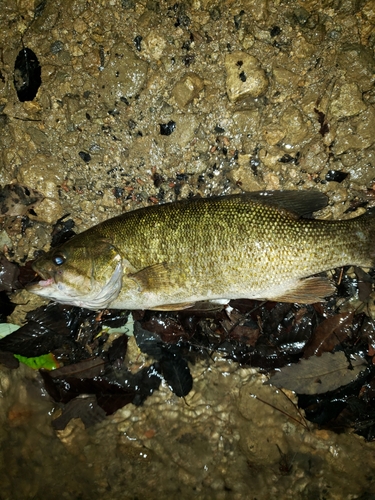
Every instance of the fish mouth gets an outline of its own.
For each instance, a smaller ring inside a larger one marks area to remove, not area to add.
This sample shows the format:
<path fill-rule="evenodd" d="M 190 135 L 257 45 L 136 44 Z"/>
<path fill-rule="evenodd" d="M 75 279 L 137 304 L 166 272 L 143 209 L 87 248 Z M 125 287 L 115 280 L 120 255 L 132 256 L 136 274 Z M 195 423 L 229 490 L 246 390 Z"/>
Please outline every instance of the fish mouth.
<path fill-rule="evenodd" d="M 39 287 L 43 289 L 44 289 L 52 285 L 56 284 L 56 281 L 52 273 L 46 272 L 44 269 L 44 271 L 37 268 L 32 265 L 32 269 L 38 274 L 35 278 L 35 282 L 30 283 L 30 285 L 26 288 L 30 289 L 34 289 Z M 36 280 L 39 278 L 39 281 Z"/>
<path fill-rule="evenodd" d="M 42 287 L 47 287 L 55 283 L 55 282 L 54 278 L 50 277 L 50 278 L 40 280 L 37 284 Z"/>
<path fill-rule="evenodd" d="M 54 286 L 56 283 L 53 277 L 45 277 L 46 278 L 44 279 L 40 279 L 39 281 L 35 281 L 31 283 L 26 286 L 26 289 L 35 293 L 39 290 L 44 290 Z M 38 276 L 43 278 L 45 278 L 41 276 L 40 276 Z"/>
<path fill-rule="evenodd" d="M 31 267 L 35 272 L 41 280 L 36 283 L 42 287 L 46 287 L 51 285 L 55 283 L 55 279 L 53 273 L 52 273 L 47 270 L 43 270 L 41 269 L 33 263 Z"/>

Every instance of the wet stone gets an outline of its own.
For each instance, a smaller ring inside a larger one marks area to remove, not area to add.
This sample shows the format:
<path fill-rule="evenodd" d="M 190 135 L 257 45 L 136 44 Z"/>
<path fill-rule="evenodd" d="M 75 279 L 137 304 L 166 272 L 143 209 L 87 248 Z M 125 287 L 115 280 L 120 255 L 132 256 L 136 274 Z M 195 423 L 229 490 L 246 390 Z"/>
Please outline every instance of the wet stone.
<path fill-rule="evenodd" d="M 143 40 L 144 44 L 143 45 L 145 53 L 152 59 L 159 60 L 162 56 L 164 50 L 167 44 L 166 40 L 155 32 L 153 31 Z M 138 52 L 140 50 L 137 46 Z"/>
<path fill-rule="evenodd" d="M 226 79 L 226 87 L 229 100 L 233 102 L 249 97 L 257 98 L 265 94 L 268 88 L 268 79 L 265 72 L 260 66 L 258 59 L 244 52 L 237 51 L 227 55 L 225 59 Z"/>
<path fill-rule="evenodd" d="M 286 136 L 284 142 L 288 144 L 297 146 L 307 137 L 309 132 L 308 127 L 309 123 L 305 120 L 303 115 L 299 109 L 294 106 L 289 106 L 285 111 L 282 116 L 280 122 L 282 129 L 286 132 Z"/>
<path fill-rule="evenodd" d="M 273 70 L 273 77 L 276 82 L 277 83 L 282 86 L 287 87 L 289 91 L 292 85 L 293 88 L 297 87 L 300 76 L 285 68 L 281 67 L 275 67 Z"/>
<path fill-rule="evenodd" d="M 86 163 L 90 162 L 91 160 L 91 155 L 89 153 L 82 151 L 81 151 L 78 153 L 81 159 Z"/>
<path fill-rule="evenodd" d="M 280 142 L 285 136 L 285 130 L 281 128 L 278 126 L 272 125 L 268 125 L 270 126 L 265 127 L 263 131 L 263 136 L 266 141 L 269 145 L 273 146 Z"/>
<path fill-rule="evenodd" d="M 64 47 L 64 46 L 63 42 L 57 40 L 51 44 L 51 48 L 50 49 L 52 53 L 52 54 L 56 54 L 62 51 Z"/>
<path fill-rule="evenodd" d="M 338 98 L 332 101 L 330 108 L 331 113 L 334 117 L 339 118 L 356 115 L 367 108 L 363 101 L 361 92 L 358 87 L 356 83 L 349 83 L 342 86 Z"/>
<path fill-rule="evenodd" d="M 239 164 L 239 167 L 231 170 L 228 174 L 228 178 L 235 184 L 243 190 L 247 192 L 256 191 L 262 190 L 265 187 L 263 181 L 257 176 L 252 172 L 251 166 L 251 154 L 245 155 L 240 155 L 238 160 Z"/>
<path fill-rule="evenodd" d="M 131 98 L 138 94 L 144 86 L 146 80 L 148 68 L 148 63 L 137 56 L 134 51 L 126 43 L 121 41 L 114 45 L 111 50 L 111 55 L 108 63 L 100 74 L 98 79 L 101 90 L 102 99 L 105 99 L 110 107 L 117 100 L 123 97 Z"/>
<path fill-rule="evenodd" d="M 168 136 L 172 134 L 176 127 L 176 123 L 172 120 L 167 123 L 165 123 L 159 124 L 160 128 L 160 134 L 163 135 Z"/>
<path fill-rule="evenodd" d="M 195 131 L 199 126 L 199 121 L 197 116 L 193 114 L 186 114 L 184 115 L 179 115 L 175 117 L 176 126 L 176 130 L 179 133 L 175 133 L 170 136 L 172 140 L 178 144 L 182 148 L 186 147 L 193 139 L 195 135 Z"/>
<path fill-rule="evenodd" d="M 339 122 L 337 127 L 334 148 L 336 154 L 341 154 L 351 149 L 363 149 L 367 148 L 373 144 L 375 140 L 375 109 L 371 106 L 365 111 L 361 113 L 357 116 L 351 117 L 347 120 Z"/>
<path fill-rule="evenodd" d="M 199 94 L 204 87 L 204 83 L 202 79 L 196 74 L 192 72 L 189 72 L 180 79 L 175 85 L 172 91 L 172 95 L 180 108 L 184 108 L 194 100 Z"/>

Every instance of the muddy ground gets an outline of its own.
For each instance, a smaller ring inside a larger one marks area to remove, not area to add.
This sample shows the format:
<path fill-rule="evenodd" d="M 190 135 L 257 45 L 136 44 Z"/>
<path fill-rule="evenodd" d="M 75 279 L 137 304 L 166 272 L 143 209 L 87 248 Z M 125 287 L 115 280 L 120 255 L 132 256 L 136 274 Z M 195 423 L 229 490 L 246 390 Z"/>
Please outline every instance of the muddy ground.
<path fill-rule="evenodd" d="M 52 224 L 69 212 L 79 232 L 109 217 L 141 206 L 183 198 L 264 189 L 318 189 L 328 194 L 331 203 L 321 216 L 329 218 L 343 217 L 354 200 L 358 206 L 372 193 L 375 180 L 375 4 L 372 0 L 282 1 L 159 1 L 7 0 L 0 8 L 0 184 L 19 183 L 39 192 L 45 197 L 30 216 L 31 222 L 22 234 L 18 219 L 3 220 L 0 242 L 18 263 L 33 258 L 36 250 L 49 248 Z M 140 407 L 128 406 L 87 431 L 77 419 L 64 431 L 55 432 L 49 424 L 56 409 L 43 390 L 37 373 L 24 366 L 16 371 L 1 370 L 0 389 L 0 499 L 50 498 L 56 494 L 64 498 L 148 498 L 248 499 L 291 498 L 316 499 L 372 499 L 375 473 L 375 447 L 352 433 L 338 435 L 301 424 L 253 398 L 254 393 L 295 417 L 295 407 L 273 388 L 262 386 L 265 375 L 218 358 L 193 366 L 194 388 L 185 400 L 175 397 L 166 386 Z M 34 100 L 20 102 L 14 83 L 14 63 L 23 46 L 33 50 L 41 67 L 41 85 Z M 21 322 L 26 312 L 43 302 L 23 291 L 12 298 L 20 304 L 11 320 Z"/>

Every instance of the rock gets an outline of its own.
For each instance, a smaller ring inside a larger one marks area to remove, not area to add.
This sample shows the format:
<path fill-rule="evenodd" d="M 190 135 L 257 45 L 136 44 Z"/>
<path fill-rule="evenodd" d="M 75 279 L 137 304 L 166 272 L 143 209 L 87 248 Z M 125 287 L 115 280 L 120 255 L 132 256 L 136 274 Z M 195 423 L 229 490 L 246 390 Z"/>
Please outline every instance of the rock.
<path fill-rule="evenodd" d="M 50 145 L 48 136 L 41 130 L 38 128 L 33 126 L 29 126 L 26 130 L 29 135 L 31 140 L 39 150 L 48 150 Z"/>
<path fill-rule="evenodd" d="M 258 21 L 263 21 L 267 20 L 269 15 L 270 9 L 270 5 L 268 1 L 264 0 L 244 0 L 242 3 L 242 7 L 246 13 L 248 13 Z"/>
<path fill-rule="evenodd" d="M 356 181 L 364 190 L 368 185 L 372 186 L 373 184 L 375 165 L 375 148 L 373 146 L 363 151 L 358 154 L 359 151 L 352 149 L 339 156 L 345 170 L 350 172 L 350 178 L 351 182 Z"/>
<path fill-rule="evenodd" d="M 316 139 L 313 143 L 309 144 L 306 151 L 302 156 L 300 163 L 300 168 L 306 170 L 310 174 L 316 173 L 322 171 L 327 164 L 328 159 L 327 152 L 324 145 L 320 139 Z"/>
<path fill-rule="evenodd" d="M 358 43 L 347 43 L 342 46 L 337 55 L 338 71 L 342 71 L 345 75 L 347 82 L 356 82 L 360 87 L 363 92 L 368 91 L 373 88 L 373 76 L 375 69 L 375 61 L 373 51 L 371 48 Z"/>
<path fill-rule="evenodd" d="M 290 71 L 282 67 L 277 66 L 273 68 L 273 77 L 276 83 L 280 85 L 289 89 L 290 90 L 291 86 L 293 89 L 298 87 L 298 83 L 301 77 L 301 76 Z"/>
<path fill-rule="evenodd" d="M 265 72 L 260 66 L 258 59 L 242 51 L 237 51 L 227 55 L 225 59 L 226 77 L 226 86 L 228 98 L 231 102 L 235 102 L 246 97 L 250 97 L 257 98 L 266 93 L 269 83 Z"/>
<path fill-rule="evenodd" d="M 280 188 L 280 180 L 277 174 L 275 173 L 270 172 L 266 172 L 263 176 L 266 185 L 265 189 L 268 190 L 279 190 Z"/>
<path fill-rule="evenodd" d="M 297 37 L 292 40 L 292 50 L 294 55 L 299 59 L 307 59 L 315 54 L 316 49 L 314 45 L 309 43 L 301 36 Z"/>
<path fill-rule="evenodd" d="M 263 148 L 259 151 L 259 158 L 264 165 L 268 168 L 274 171 L 279 172 L 281 163 L 280 164 L 279 160 L 284 154 L 283 150 L 275 146 L 271 146 L 267 149 Z"/>
<path fill-rule="evenodd" d="M 250 163 L 251 157 L 250 153 L 245 155 L 239 155 L 238 161 L 239 163 L 239 167 L 230 171 L 227 176 L 233 183 L 237 185 L 243 190 L 248 192 L 253 191 L 263 190 L 265 186 L 261 179 L 254 175 L 251 169 Z"/>
<path fill-rule="evenodd" d="M 177 104 L 180 108 L 184 108 L 194 100 L 199 94 L 204 87 L 204 83 L 202 79 L 196 74 L 192 72 L 189 72 L 180 79 L 175 85 L 172 91 L 172 94 Z"/>
<path fill-rule="evenodd" d="M 41 32 L 50 32 L 55 26 L 58 20 L 60 15 L 58 11 L 56 10 L 55 5 L 49 3 L 45 3 L 45 7 L 40 11 L 38 16 L 35 16 L 35 24 L 34 29 L 35 29 Z"/>
<path fill-rule="evenodd" d="M 1 230 L 0 233 L 0 249 L 3 249 L 5 245 L 10 248 L 13 246 L 12 243 L 12 241 L 5 230 Z"/>
<path fill-rule="evenodd" d="M 186 147 L 194 138 L 196 129 L 198 129 L 199 125 L 199 121 L 196 115 L 192 114 L 186 114 L 184 115 L 178 115 L 172 118 L 176 124 L 176 128 L 172 134 L 168 136 L 163 136 L 166 142 L 178 144 L 182 148 Z"/>
<path fill-rule="evenodd" d="M 269 145 L 273 146 L 280 142 L 285 136 L 285 129 L 281 129 L 280 127 L 274 125 L 270 125 L 268 126 L 267 126 L 263 129 L 262 134 L 264 138 Z"/>
<path fill-rule="evenodd" d="M 366 106 L 362 99 L 362 95 L 356 83 L 347 83 L 342 86 L 340 92 L 339 97 L 331 102 L 330 108 L 331 114 L 336 118 L 340 118 L 350 116 L 354 116 L 365 110 Z"/>
<path fill-rule="evenodd" d="M 238 111 L 233 114 L 233 120 L 236 126 L 235 132 L 243 135 L 247 135 L 249 134 L 254 135 L 258 130 L 260 115 L 259 110 L 255 109 L 245 110 Z"/>
<path fill-rule="evenodd" d="M 310 122 L 306 122 L 303 115 L 299 109 L 291 104 L 284 112 L 281 118 L 280 122 L 282 129 L 286 132 L 284 142 L 288 144 L 293 146 L 297 146 L 308 136 L 309 132 L 309 126 Z"/>
<path fill-rule="evenodd" d="M 375 139 L 375 109 L 370 105 L 368 109 L 357 116 L 353 117 L 346 121 L 340 121 L 337 126 L 335 142 L 334 143 L 334 148 L 335 154 L 339 155 L 350 149 L 366 149 L 374 143 Z"/>
<path fill-rule="evenodd" d="M 145 53 L 155 60 L 160 60 L 167 43 L 165 39 L 153 31 L 147 35 L 143 41 L 143 46 Z"/>
<path fill-rule="evenodd" d="M 260 113 L 258 109 L 246 109 L 234 113 L 233 116 L 234 128 L 232 126 L 233 134 L 241 139 L 241 149 L 243 153 L 249 153 L 253 152 L 257 145 L 259 126 L 260 120 Z"/>
<path fill-rule="evenodd" d="M 111 48 L 111 55 L 108 63 L 99 75 L 98 81 L 101 91 L 101 96 L 106 101 L 108 106 L 113 106 L 114 102 L 119 100 L 121 97 L 130 98 L 138 94 L 142 89 L 146 81 L 148 69 L 148 63 L 138 57 L 130 47 L 125 42 L 120 41 Z"/>

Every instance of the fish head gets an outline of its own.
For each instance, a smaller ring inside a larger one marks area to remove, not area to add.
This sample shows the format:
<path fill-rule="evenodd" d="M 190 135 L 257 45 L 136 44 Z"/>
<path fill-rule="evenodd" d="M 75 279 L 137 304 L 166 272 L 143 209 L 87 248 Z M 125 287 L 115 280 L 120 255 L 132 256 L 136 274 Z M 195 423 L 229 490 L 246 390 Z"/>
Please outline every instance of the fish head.
<path fill-rule="evenodd" d="M 50 251 L 36 260 L 32 266 L 42 280 L 35 284 L 29 286 L 28 290 L 36 294 L 56 301 L 63 304 L 68 304 L 95 310 L 106 308 L 120 294 L 123 273 L 122 258 L 117 249 L 111 244 L 104 240 L 93 242 L 83 238 L 78 235 L 62 245 Z"/>

